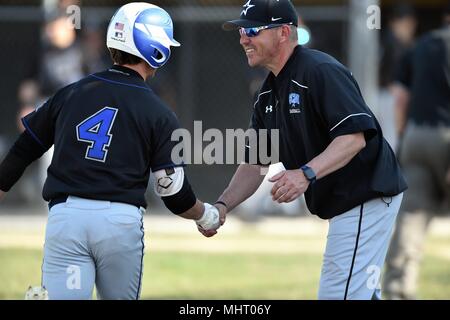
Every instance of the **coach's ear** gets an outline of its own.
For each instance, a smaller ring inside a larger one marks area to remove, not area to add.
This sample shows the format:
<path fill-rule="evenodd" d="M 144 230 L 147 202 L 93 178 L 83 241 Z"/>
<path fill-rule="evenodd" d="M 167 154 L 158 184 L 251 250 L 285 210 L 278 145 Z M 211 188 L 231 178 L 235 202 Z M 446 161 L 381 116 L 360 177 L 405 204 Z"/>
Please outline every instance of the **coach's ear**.
<path fill-rule="evenodd" d="M 291 30 L 289 26 L 288 25 L 284 25 L 280 28 L 279 29 L 281 33 L 280 35 L 281 37 L 280 42 L 289 42 Z"/>

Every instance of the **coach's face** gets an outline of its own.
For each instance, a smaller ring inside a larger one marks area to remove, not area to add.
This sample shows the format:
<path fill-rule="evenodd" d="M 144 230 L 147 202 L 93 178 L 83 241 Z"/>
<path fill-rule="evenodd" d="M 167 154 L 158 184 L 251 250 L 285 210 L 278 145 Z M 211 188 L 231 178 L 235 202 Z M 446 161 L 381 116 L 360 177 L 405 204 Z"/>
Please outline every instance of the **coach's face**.
<path fill-rule="evenodd" d="M 266 67 L 272 64 L 278 55 L 280 42 L 278 29 L 267 29 L 259 32 L 256 36 L 248 37 L 244 32 L 240 32 L 240 43 L 244 50 L 247 57 L 249 66 L 254 67 L 259 66 Z"/>

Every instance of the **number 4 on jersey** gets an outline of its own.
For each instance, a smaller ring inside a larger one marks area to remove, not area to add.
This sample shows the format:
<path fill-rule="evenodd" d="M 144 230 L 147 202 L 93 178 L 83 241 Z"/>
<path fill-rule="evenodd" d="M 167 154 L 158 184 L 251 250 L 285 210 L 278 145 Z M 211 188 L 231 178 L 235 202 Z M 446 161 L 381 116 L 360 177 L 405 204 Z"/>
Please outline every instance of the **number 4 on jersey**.
<path fill-rule="evenodd" d="M 110 132 L 112 128 L 118 109 L 106 107 L 79 123 L 76 128 L 77 138 L 80 141 L 90 143 L 86 151 L 85 158 L 96 161 L 105 162 L 108 151 L 107 147 L 109 147 L 113 136 Z"/>

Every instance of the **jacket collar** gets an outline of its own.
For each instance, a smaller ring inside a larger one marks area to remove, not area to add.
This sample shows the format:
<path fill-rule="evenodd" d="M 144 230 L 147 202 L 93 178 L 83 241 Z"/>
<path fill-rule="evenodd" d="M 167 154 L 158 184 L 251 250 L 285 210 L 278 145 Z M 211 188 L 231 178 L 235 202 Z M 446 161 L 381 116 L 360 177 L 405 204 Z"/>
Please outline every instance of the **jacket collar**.
<path fill-rule="evenodd" d="M 299 44 L 294 49 L 291 55 L 283 67 L 277 77 L 272 73 L 271 72 L 270 75 L 272 83 L 275 83 L 278 87 L 281 83 L 281 82 L 290 76 L 295 65 L 296 59 L 298 54 L 302 48 Z"/>

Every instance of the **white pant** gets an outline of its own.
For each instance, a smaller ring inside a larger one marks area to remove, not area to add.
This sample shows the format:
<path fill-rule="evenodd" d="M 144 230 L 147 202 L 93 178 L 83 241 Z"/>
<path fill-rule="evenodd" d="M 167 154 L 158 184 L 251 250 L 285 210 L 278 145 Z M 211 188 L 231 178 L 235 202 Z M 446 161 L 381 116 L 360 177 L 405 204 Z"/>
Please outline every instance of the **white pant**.
<path fill-rule="evenodd" d="M 42 283 L 48 291 L 50 300 L 78 300 L 91 299 L 95 283 L 98 299 L 138 299 L 140 294 L 144 248 L 143 210 L 129 204 L 69 197 L 65 203 L 61 203 L 52 207 L 49 214 L 45 237 L 44 258 L 42 269 L 43 276 Z"/>
<path fill-rule="evenodd" d="M 396 219 L 403 197 L 403 193 L 393 197 L 379 198 L 367 202 L 329 220 L 329 229 L 323 263 L 318 295 L 318 299 L 337 300 L 354 299 L 358 300 L 381 299 L 380 277 Z"/>

